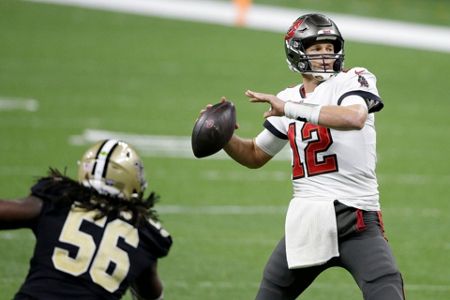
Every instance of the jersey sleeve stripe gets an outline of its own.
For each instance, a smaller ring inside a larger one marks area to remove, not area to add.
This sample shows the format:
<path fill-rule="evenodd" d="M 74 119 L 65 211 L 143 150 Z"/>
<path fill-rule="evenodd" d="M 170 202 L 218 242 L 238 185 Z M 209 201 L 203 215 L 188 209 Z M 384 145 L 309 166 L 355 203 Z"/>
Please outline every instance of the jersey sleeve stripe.
<path fill-rule="evenodd" d="M 263 125 L 266 129 L 270 131 L 273 135 L 279 138 L 284 140 L 288 140 L 288 136 L 284 134 L 277 129 L 267 120 L 266 120 Z"/>
<path fill-rule="evenodd" d="M 337 105 L 341 105 L 342 101 L 347 97 L 353 95 L 359 96 L 362 97 L 365 101 L 367 105 L 369 113 L 372 113 L 377 112 L 383 109 L 384 105 L 381 98 L 374 94 L 366 91 L 356 90 L 354 91 L 350 91 L 343 94 L 338 100 Z"/>

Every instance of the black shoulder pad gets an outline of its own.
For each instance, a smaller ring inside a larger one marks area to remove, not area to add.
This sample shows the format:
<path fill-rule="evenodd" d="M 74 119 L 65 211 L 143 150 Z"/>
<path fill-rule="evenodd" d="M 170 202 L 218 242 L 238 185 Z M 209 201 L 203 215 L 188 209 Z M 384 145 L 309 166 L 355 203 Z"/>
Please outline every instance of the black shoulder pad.
<path fill-rule="evenodd" d="M 35 185 L 31 187 L 31 194 L 40 198 L 44 200 L 49 200 L 53 202 L 54 201 L 60 198 L 64 191 L 62 185 L 58 184 L 58 182 L 53 178 L 49 177 L 45 177 L 38 180 L 38 181 Z"/>

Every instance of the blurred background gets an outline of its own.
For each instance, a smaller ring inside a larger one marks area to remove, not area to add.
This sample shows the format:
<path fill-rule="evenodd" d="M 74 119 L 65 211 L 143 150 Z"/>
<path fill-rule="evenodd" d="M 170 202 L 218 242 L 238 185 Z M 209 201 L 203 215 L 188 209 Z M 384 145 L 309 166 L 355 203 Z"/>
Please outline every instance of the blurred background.
<path fill-rule="evenodd" d="M 108 137 L 122 138 L 135 145 L 143 156 L 150 187 L 162 196 L 158 206 L 163 224 L 174 237 L 173 251 L 159 264 L 168 299 L 253 299 L 256 293 L 264 265 L 283 232 L 284 215 L 291 196 L 290 162 L 283 156 L 259 170 L 248 170 L 221 155 L 204 159 L 194 159 L 190 151 L 191 130 L 201 108 L 225 96 L 235 103 L 240 127 L 237 133 L 244 137 L 253 137 L 262 129 L 264 105 L 251 105 L 243 94 L 246 89 L 275 93 L 299 81 L 299 75 L 290 72 L 285 61 L 283 42 L 284 29 L 268 26 L 258 29 L 252 28 L 254 11 L 283 12 L 297 16 L 310 11 L 328 13 L 343 20 L 385 20 L 411 28 L 404 33 L 428 43 L 430 36 L 447 45 L 450 38 L 450 2 L 445 0 L 313 1 L 201 1 L 202 10 L 189 10 L 179 19 L 173 18 L 175 8 L 148 15 L 142 5 L 135 12 L 28 1 L 1 0 L 0 8 L 0 197 L 14 199 L 27 195 L 33 182 L 51 166 L 64 170 L 71 176 L 76 176 L 77 161 L 88 146 L 98 139 Z M 450 298 L 450 176 L 449 165 L 450 141 L 450 98 L 449 89 L 450 51 L 443 49 L 428 50 L 346 38 L 346 66 L 365 66 L 377 76 L 379 91 L 385 103 L 385 109 L 376 116 L 378 139 L 378 175 L 386 232 L 404 277 L 408 300 L 429 299 L 442 300 Z M 25 278 L 34 244 L 33 234 L 26 230 L 0 232 L 0 299 L 10 299 Z M 350 275 L 339 269 L 332 269 L 320 276 L 301 299 L 363 299 Z M 173 1 L 120 1 L 123 8 L 136 3 L 177 3 Z M 223 8 L 224 21 L 212 12 L 201 12 L 217 5 Z M 189 13 L 206 17 L 206 21 L 185 20 Z M 376 28 L 367 27 L 368 36 Z M 294 19 L 284 21 L 289 25 Z"/>

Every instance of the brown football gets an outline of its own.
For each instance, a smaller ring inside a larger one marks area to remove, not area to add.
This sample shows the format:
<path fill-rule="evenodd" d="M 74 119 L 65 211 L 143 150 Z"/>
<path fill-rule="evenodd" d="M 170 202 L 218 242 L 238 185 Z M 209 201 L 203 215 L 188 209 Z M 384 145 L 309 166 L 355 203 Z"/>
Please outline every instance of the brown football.
<path fill-rule="evenodd" d="M 214 105 L 206 110 L 199 118 L 196 122 L 192 131 L 191 140 L 192 148 L 194 155 L 198 158 L 206 157 L 216 153 L 222 149 L 228 142 L 231 138 L 234 132 L 236 124 L 236 110 L 234 104 L 229 101 L 224 101 Z"/>

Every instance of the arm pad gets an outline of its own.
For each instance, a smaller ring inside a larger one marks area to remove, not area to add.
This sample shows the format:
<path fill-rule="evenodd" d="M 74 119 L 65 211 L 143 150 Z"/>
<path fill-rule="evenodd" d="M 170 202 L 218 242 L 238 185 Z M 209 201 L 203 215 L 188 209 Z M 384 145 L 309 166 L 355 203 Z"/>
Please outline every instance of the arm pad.
<path fill-rule="evenodd" d="M 305 122 L 309 122 L 316 125 L 318 124 L 321 107 L 320 105 L 302 103 L 286 102 L 284 108 L 285 116 L 289 118 L 294 119 Z"/>

